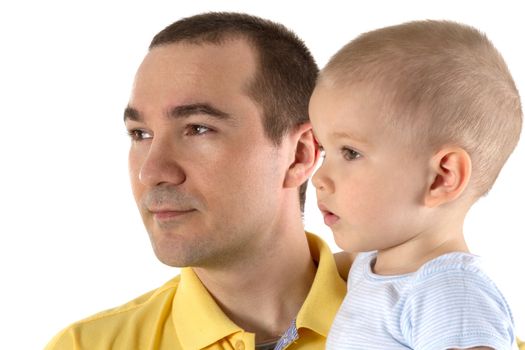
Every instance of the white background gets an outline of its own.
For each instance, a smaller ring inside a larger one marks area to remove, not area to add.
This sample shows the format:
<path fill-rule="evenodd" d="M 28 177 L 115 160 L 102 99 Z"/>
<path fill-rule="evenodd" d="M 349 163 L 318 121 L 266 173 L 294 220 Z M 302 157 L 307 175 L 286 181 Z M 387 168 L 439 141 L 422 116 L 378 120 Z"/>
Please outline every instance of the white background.
<path fill-rule="evenodd" d="M 519 9 L 518 2 L 441 1 L 432 3 L 399 1 L 335 2 L 325 0 L 311 3 L 276 1 L 144 1 L 140 2 L 92 1 L 34 1 L 3 1 L 0 7 L 0 313 L 0 348 L 5 349 L 40 349 L 58 331 L 71 322 L 100 310 L 118 305 L 162 284 L 176 274 L 176 270 L 162 265 L 154 256 L 131 195 L 127 173 L 127 139 L 122 119 L 134 73 L 155 33 L 177 19 L 203 11 L 218 10 L 244 11 L 283 23 L 304 39 L 321 66 L 345 43 L 364 31 L 413 19 L 452 19 L 473 25 L 485 31 L 505 57 L 519 89 L 525 96 L 524 12 Z M 525 337 L 524 233 L 525 145 L 522 141 L 508 162 L 491 193 L 474 206 L 466 225 L 466 235 L 472 251 L 485 257 L 490 272 L 513 307 L 518 333 Z M 330 234 L 316 210 L 313 192 L 309 192 L 305 227 L 322 235 L 336 249 Z"/>

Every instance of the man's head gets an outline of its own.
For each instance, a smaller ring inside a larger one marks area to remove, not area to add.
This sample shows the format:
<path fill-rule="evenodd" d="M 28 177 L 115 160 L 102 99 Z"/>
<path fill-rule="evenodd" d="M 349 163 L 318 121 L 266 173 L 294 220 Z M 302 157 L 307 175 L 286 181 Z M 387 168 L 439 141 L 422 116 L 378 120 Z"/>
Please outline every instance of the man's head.
<path fill-rule="evenodd" d="M 297 190 L 307 179 L 313 151 L 313 141 L 308 139 L 309 131 L 307 104 L 316 78 L 317 68 L 308 50 L 294 34 L 277 24 L 247 15 L 226 13 L 210 13 L 187 18 L 174 23 L 155 36 L 148 53 L 138 71 L 129 105 L 125 113 L 126 125 L 133 141 L 130 151 L 130 171 L 134 194 L 158 257 L 165 263 L 175 266 L 208 266 L 237 261 L 239 256 L 252 254 L 251 248 L 261 247 L 261 242 L 270 240 L 271 233 L 281 219 L 279 215 L 293 192 L 297 218 L 301 217 Z"/>
<path fill-rule="evenodd" d="M 256 54 L 256 72 L 247 89 L 247 93 L 259 106 L 263 113 L 263 124 L 266 136 L 278 146 L 283 136 L 289 131 L 302 124 L 308 122 L 308 101 L 314 87 L 318 72 L 318 68 L 309 50 L 295 34 L 282 25 L 250 15 L 237 13 L 205 13 L 180 20 L 167 27 L 155 36 L 150 45 L 150 49 L 171 43 L 186 42 L 198 45 L 205 44 L 211 44 L 220 45 L 226 41 L 236 38 L 241 38 L 247 41 Z M 299 192 L 301 207 L 304 211 L 305 196 L 307 183 L 305 182 L 301 187 Z"/>
<path fill-rule="evenodd" d="M 453 145 L 463 148 L 472 159 L 471 192 L 476 198 L 484 194 L 490 189 L 506 160 L 516 146 L 521 129 L 522 117 L 520 98 L 514 82 L 502 57 L 486 36 L 472 27 L 448 21 L 416 21 L 371 31 L 363 34 L 342 48 L 330 61 L 321 74 L 320 83 L 347 88 L 365 83 L 382 96 L 385 113 L 385 121 L 391 129 L 401 131 L 405 138 L 413 143 L 413 149 L 419 153 L 423 147 L 435 151 L 444 145 Z"/>

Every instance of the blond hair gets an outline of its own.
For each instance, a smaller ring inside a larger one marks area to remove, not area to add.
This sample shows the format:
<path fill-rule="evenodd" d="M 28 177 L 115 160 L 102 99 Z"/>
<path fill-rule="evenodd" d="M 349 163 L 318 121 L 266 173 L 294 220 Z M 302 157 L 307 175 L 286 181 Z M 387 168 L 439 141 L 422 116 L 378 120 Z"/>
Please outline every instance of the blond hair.
<path fill-rule="evenodd" d="M 460 146 L 468 152 L 472 160 L 472 174 L 471 185 L 476 197 L 483 195 L 491 188 L 502 167 L 518 142 L 522 123 L 522 112 L 519 94 L 509 71 L 502 57 L 485 35 L 472 27 L 449 21 L 429 21 L 410 22 L 365 33 L 349 43 L 333 56 L 321 73 L 319 83 L 328 82 L 344 88 L 364 84 L 385 91 L 392 111 L 389 124 L 397 129 L 409 132 L 408 137 L 418 143 L 424 142 L 431 147 L 438 148 L 446 144 Z M 415 151 L 420 147 L 414 145 Z"/>

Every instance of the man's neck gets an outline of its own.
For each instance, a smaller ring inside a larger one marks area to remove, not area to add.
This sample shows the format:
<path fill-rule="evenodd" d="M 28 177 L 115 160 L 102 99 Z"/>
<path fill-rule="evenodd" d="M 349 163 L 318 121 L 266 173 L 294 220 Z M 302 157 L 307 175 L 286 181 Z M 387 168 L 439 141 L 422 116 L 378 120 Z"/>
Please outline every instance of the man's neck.
<path fill-rule="evenodd" d="M 308 293 L 316 273 L 316 267 L 311 257 L 308 244 L 300 221 L 295 227 L 273 234 L 274 239 L 266 246 L 256 251 L 245 261 L 240 261 L 234 265 L 224 269 L 193 268 L 195 272 L 201 281 L 227 316 L 240 327 L 247 331 L 256 333 L 256 343 L 262 343 L 275 338 L 284 333 L 296 316 Z"/>

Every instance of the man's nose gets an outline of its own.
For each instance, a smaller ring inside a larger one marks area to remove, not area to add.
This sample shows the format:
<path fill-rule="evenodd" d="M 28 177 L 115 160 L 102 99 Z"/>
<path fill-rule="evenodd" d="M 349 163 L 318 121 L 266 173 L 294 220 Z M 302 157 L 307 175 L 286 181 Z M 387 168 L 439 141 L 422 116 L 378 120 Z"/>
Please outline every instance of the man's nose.
<path fill-rule="evenodd" d="M 153 139 L 148 152 L 142 164 L 139 174 L 139 179 L 145 186 L 155 186 L 165 183 L 174 185 L 178 185 L 182 183 L 186 180 L 186 175 L 178 160 L 178 153 L 175 146 L 172 143 L 161 140 L 157 140 Z"/>

